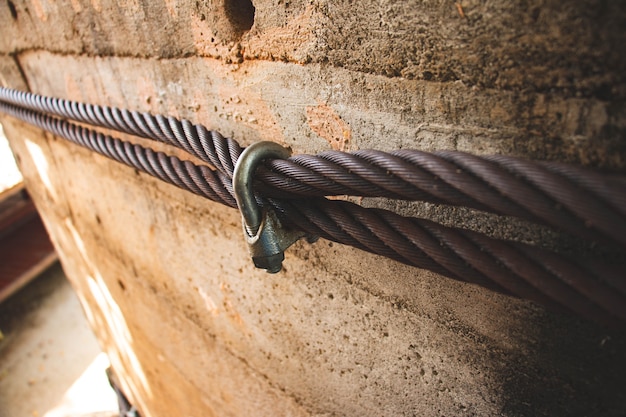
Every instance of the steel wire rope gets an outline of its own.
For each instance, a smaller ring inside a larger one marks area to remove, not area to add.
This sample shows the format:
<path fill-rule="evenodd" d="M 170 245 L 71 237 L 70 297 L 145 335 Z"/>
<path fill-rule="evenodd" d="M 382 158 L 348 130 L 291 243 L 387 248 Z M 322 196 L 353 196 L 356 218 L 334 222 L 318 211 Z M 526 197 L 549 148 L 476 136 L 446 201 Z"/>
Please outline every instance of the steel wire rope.
<path fill-rule="evenodd" d="M 409 218 L 381 209 L 369 209 L 347 202 L 317 198 L 300 200 L 267 199 L 286 224 L 327 239 L 391 258 L 406 264 L 430 270 L 455 279 L 480 285 L 490 289 L 530 300 L 553 309 L 573 311 L 585 317 L 610 326 L 624 326 L 626 322 L 626 288 L 623 265 L 613 265 L 578 259 L 574 260 L 555 253 L 520 243 L 497 240 L 475 232 L 443 226 L 425 219 Z M 231 207 L 236 207 L 230 178 L 224 173 L 118 139 L 60 119 L 0 102 L 0 111 L 4 112 L 119 162 L 135 168 L 183 189 Z"/>
<path fill-rule="evenodd" d="M 498 214 L 515 216 L 559 228 L 573 235 L 602 242 L 617 242 L 626 248 L 626 176 L 601 174 L 578 167 L 555 163 L 528 161 L 508 156 L 480 157 L 461 152 L 445 151 L 430 153 L 413 150 L 402 150 L 389 153 L 371 150 L 362 150 L 350 153 L 329 151 L 314 155 L 297 155 L 287 160 L 276 160 L 266 163 L 267 169 L 258 171 L 263 192 L 269 196 L 284 198 L 316 197 L 346 195 L 414 200 L 468 207 Z M 237 142 L 186 120 L 47 97 L 0 87 L 0 100 L 22 107 L 163 142 L 180 148 L 208 163 L 230 178 L 242 149 Z"/>
<path fill-rule="evenodd" d="M 232 193 L 231 179 L 225 175 L 206 166 L 196 165 L 189 161 L 183 161 L 176 157 L 115 138 L 110 136 L 51 116 L 39 114 L 33 111 L 0 102 L 0 111 L 15 117 L 91 150 L 186 190 L 231 207 L 236 208 L 236 203 Z"/>
<path fill-rule="evenodd" d="M 597 241 L 617 243 L 626 248 L 626 176 L 611 174 L 600 174 L 582 168 L 553 163 L 540 163 L 507 156 L 480 157 L 456 151 L 442 151 L 430 153 L 412 150 L 404 150 L 387 153 L 370 150 L 362 150 L 349 153 L 328 151 L 315 155 L 297 155 L 287 160 L 271 160 L 266 165 L 268 170 L 259 172 L 259 180 L 271 187 L 263 191 L 269 195 L 284 198 L 286 193 L 303 196 L 354 195 L 369 197 L 398 198 L 399 193 L 405 199 L 463 206 L 504 215 L 510 215 L 559 228 L 573 235 Z M 385 187 L 380 184 L 394 184 Z"/>
<path fill-rule="evenodd" d="M 217 170 L 231 175 L 236 161 L 241 153 L 242 149 L 236 141 L 224 137 L 216 131 L 208 131 L 203 125 L 195 125 L 186 120 L 181 121 L 172 117 L 167 117 L 112 107 L 80 103 L 68 100 L 48 97 L 26 92 L 0 87 L 0 100 L 16 106 L 87 124 L 162 142 L 182 149 L 208 163 L 212 164 Z"/>

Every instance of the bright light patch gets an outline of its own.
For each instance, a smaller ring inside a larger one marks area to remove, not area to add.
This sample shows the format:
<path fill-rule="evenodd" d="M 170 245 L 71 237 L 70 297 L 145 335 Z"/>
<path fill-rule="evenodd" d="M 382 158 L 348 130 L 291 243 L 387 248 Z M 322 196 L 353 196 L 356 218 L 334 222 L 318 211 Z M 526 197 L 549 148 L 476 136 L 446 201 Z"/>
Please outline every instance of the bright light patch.
<path fill-rule="evenodd" d="M 12 152 L 6 139 L 1 124 L 0 126 L 0 193 L 5 190 L 7 190 L 22 182 L 22 176 L 14 160 Z"/>
<path fill-rule="evenodd" d="M 85 415 L 100 412 L 114 412 L 117 408 L 117 398 L 115 392 L 112 390 L 105 377 L 105 371 L 109 366 L 109 362 L 105 353 L 99 353 L 88 367 L 66 392 L 60 402 L 53 408 L 45 413 L 42 417 L 61 417 Z"/>
<path fill-rule="evenodd" d="M 33 161 L 40 178 L 45 187 L 50 193 L 54 195 L 54 190 L 48 173 L 49 169 L 49 165 L 45 155 L 43 151 L 39 145 L 35 143 L 28 139 L 25 140 L 26 147 Z"/>

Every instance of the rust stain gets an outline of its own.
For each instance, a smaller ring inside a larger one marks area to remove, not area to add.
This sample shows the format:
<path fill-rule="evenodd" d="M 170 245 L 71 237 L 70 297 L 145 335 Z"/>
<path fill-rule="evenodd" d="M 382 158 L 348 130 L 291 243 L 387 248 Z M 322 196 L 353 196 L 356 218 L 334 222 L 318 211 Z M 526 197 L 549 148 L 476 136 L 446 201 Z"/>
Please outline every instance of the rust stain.
<path fill-rule="evenodd" d="M 348 151 L 351 138 L 351 130 L 348 124 L 340 118 L 332 108 L 325 104 L 320 104 L 317 106 L 311 106 L 306 108 L 307 122 L 310 128 L 317 134 L 328 142 L 333 150 L 344 151 Z"/>

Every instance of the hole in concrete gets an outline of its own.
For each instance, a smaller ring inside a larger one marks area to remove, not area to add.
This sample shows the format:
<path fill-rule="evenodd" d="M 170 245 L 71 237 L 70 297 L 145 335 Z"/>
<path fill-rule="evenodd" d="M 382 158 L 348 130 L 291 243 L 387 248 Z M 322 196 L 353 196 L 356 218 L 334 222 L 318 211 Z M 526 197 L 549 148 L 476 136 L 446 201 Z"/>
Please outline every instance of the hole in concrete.
<path fill-rule="evenodd" d="M 238 33 L 241 34 L 250 30 L 254 22 L 255 12 L 255 8 L 251 0 L 225 0 L 224 5 L 224 9 L 226 17 L 232 26 L 233 30 Z"/>
<path fill-rule="evenodd" d="M 16 8 L 14 4 L 11 0 L 8 0 L 7 3 L 11 15 L 14 20 L 18 19 L 17 18 L 17 12 Z"/>

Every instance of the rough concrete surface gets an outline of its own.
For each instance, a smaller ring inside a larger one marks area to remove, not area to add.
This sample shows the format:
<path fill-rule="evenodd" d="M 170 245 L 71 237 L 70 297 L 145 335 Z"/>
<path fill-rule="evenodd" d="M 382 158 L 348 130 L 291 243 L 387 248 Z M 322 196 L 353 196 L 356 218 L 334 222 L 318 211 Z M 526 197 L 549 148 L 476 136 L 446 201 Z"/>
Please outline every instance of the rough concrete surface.
<path fill-rule="evenodd" d="M 383 75 L 435 81 L 460 81 L 472 86 L 562 92 L 572 96 L 582 95 L 603 98 L 624 98 L 626 94 L 625 76 L 622 71 L 626 58 L 613 51 L 623 45 L 623 28 L 626 23 L 626 5 L 619 1 L 588 0 L 584 1 L 530 0 L 483 2 L 472 0 L 457 3 L 447 0 L 425 1 L 366 1 L 362 2 L 313 0 L 221 0 L 206 2 L 179 0 L 152 2 L 132 0 L 120 2 L 74 0 L 55 2 L 43 0 L 9 0 L 0 15 L 0 23 L 17 36 L 2 37 L 0 48 L 5 53 L 34 49 L 93 55 L 138 56 L 170 58 L 194 55 L 213 57 L 229 62 L 260 58 L 303 63 L 326 62 L 334 66 Z"/>
<path fill-rule="evenodd" d="M 504 415 L 509 416 L 576 415 L 620 416 L 626 412 L 626 335 L 479 288 L 329 242 L 299 243 L 287 252 L 284 272 L 272 276 L 253 269 L 243 242 L 239 214 L 5 117 L 2 121 L 27 183 L 94 329 L 129 395 L 145 416 L 336 415 Z M 8 86 L 25 82 L 32 92 L 183 117 L 220 131 L 244 144 L 270 139 L 301 153 L 332 149 L 457 149 L 479 154 L 501 153 L 545 160 L 557 160 L 621 171 L 626 167 L 624 83 L 624 2 L 585 1 L 401 2 L 253 1 L 254 14 L 247 1 L 130 1 L 122 4 L 103 0 L 60 2 L 11 0 L 0 12 L 8 34 L 0 43 L 2 69 L 17 65 L 19 70 L 2 72 Z M 556 232 L 510 219 L 429 205 L 365 199 L 364 203 L 559 250 L 594 254 L 593 249 Z M 145 140 L 124 138 L 183 156 L 181 152 Z"/>

